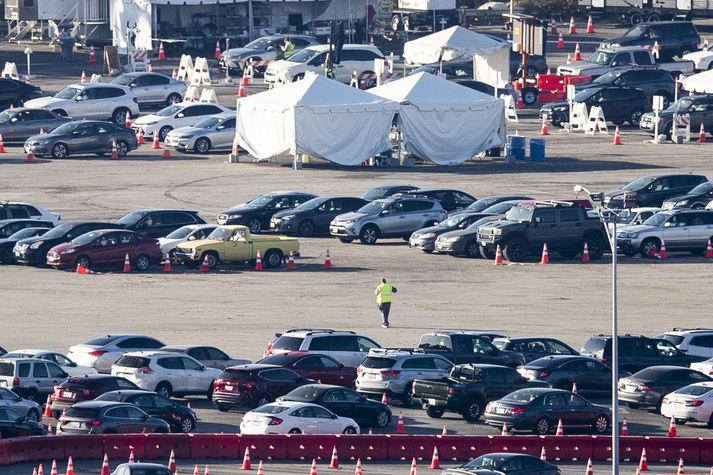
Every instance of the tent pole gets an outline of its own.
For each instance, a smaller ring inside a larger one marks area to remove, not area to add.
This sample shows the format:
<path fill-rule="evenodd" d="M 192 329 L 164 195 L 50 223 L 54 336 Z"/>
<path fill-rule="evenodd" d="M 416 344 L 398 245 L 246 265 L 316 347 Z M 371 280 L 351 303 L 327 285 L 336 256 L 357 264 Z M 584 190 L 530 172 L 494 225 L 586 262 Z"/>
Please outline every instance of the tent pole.
<path fill-rule="evenodd" d="M 251 42 L 254 37 L 254 21 L 253 4 L 252 0 L 248 0 L 248 23 L 249 21 L 248 29 L 249 39 Z"/>

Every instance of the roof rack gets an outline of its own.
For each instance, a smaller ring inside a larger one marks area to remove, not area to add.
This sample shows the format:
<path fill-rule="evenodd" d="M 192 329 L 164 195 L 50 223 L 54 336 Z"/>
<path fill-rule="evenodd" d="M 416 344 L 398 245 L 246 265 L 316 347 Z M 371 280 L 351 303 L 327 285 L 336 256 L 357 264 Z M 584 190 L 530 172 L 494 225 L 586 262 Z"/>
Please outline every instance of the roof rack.
<path fill-rule="evenodd" d="M 415 348 L 407 348 L 391 347 L 389 348 L 373 348 L 369 350 L 369 354 L 379 355 L 381 354 L 385 355 L 394 354 L 425 354 L 425 351 L 423 349 Z"/>
<path fill-rule="evenodd" d="M 692 328 L 675 327 L 671 330 L 674 331 L 713 331 L 713 329 L 711 328 L 700 328 L 702 327 Z"/>
<path fill-rule="evenodd" d="M 575 203 L 569 201 L 549 200 L 544 201 L 536 200 L 532 203 L 536 206 L 540 205 L 541 206 L 548 206 L 552 207 L 559 206 L 566 206 L 571 207 L 575 205 Z"/>
<path fill-rule="evenodd" d="M 280 333 L 275 333 L 275 337 L 280 337 L 286 333 L 301 332 L 307 332 L 308 335 L 311 335 L 315 333 L 334 333 L 340 330 L 329 329 L 323 328 L 292 328 Z M 346 333 L 355 333 L 352 331 L 339 331 Z"/>

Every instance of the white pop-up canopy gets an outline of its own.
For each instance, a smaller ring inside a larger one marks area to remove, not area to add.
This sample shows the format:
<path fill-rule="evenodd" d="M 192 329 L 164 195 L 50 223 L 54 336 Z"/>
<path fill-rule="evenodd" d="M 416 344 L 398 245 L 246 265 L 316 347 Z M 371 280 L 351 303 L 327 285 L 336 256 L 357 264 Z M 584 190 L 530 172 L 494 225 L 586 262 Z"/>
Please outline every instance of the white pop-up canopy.
<path fill-rule="evenodd" d="M 459 26 L 455 26 L 405 43 L 403 56 L 406 62 L 412 64 L 431 64 L 443 61 L 462 60 L 474 60 L 475 79 L 497 87 L 503 87 L 509 80 L 509 48 L 508 43 L 486 35 L 480 34 Z"/>
<path fill-rule="evenodd" d="M 455 165 L 471 158 L 481 152 L 502 145 L 505 130 L 499 130 L 504 122 L 504 106 L 501 100 L 431 74 L 423 72 L 412 75 L 369 90 L 372 94 L 400 103 L 399 114 L 404 137 L 404 145 L 407 151 L 419 157 L 431 160 L 441 165 Z"/>
<path fill-rule="evenodd" d="M 709 94 L 713 93 L 713 70 L 708 70 L 685 78 L 681 81 L 682 87 L 684 90 L 692 92 Z"/>
<path fill-rule="evenodd" d="M 237 110 L 237 137 L 239 145 L 256 158 L 268 158 L 286 154 L 306 154 L 344 165 L 358 165 L 369 158 L 390 148 L 388 135 L 398 104 L 346 85 L 321 75 L 307 74 L 304 79 L 239 100 Z"/>

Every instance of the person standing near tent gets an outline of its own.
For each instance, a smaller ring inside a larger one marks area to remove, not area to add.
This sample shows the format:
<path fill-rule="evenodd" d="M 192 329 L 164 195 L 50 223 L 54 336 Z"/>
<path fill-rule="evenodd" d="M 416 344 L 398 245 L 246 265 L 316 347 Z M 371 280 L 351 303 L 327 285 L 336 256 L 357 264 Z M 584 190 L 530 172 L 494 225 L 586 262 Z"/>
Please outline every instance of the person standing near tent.
<path fill-rule="evenodd" d="M 292 56 L 295 52 L 295 46 L 294 44 L 289 37 L 286 37 L 283 45 L 280 47 L 282 51 L 282 55 L 283 59 L 287 59 Z"/>
<path fill-rule="evenodd" d="M 377 305 L 382 314 L 382 328 L 389 328 L 389 316 L 392 299 L 392 294 L 397 293 L 397 288 L 387 283 L 386 279 L 382 278 L 380 283 L 375 290 L 376 300 Z"/>

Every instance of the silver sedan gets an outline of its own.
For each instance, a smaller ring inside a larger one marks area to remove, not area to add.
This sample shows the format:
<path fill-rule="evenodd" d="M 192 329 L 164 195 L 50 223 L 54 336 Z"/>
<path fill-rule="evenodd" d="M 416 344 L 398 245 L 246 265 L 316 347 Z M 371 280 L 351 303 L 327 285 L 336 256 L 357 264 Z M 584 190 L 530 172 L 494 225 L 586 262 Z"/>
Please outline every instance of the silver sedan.
<path fill-rule="evenodd" d="M 177 80 L 165 75 L 151 72 L 140 72 L 136 73 L 127 73 L 119 76 L 111 82 L 114 84 L 128 87 L 136 96 L 140 106 L 155 105 L 169 105 L 183 101 L 186 88 L 185 82 Z"/>
<path fill-rule="evenodd" d="M 0 132 L 4 141 L 8 142 L 25 141 L 28 137 L 38 134 L 42 130 L 49 132 L 59 126 L 70 121 L 70 118 L 61 116 L 53 112 L 44 109 L 24 108 L 20 108 L 8 109 L 0 113 Z"/>
<path fill-rule="evenodd" d="M 36 402 L 28 400 L 22 398 L 12 391 L 4 388 L 0 388 L 0 407 L 12 408 L 14 411 L 32 421 L 37 422 L 41 421 L 41 417 L 42 413 L 40 405 Z"/>
<path fill-rule="evenodd" d="M 192 126 L 182 127 L 173 130 L 168 133 L 165 140 L 165 144 L 180 151 L 192 151 L 198 153 L 205 153 L 215 149 L 231 149 L 235 137 L 236 115 L 234 112 L 229 112 L 207 117 Z"/>

